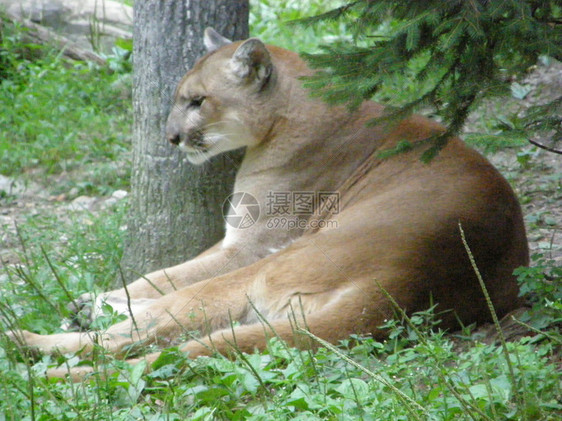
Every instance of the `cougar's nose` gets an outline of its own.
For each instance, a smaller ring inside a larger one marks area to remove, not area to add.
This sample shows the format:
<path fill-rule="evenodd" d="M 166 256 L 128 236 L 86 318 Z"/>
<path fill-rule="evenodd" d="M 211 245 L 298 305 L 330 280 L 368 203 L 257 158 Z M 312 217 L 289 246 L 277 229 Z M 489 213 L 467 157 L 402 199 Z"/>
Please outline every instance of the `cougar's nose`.
<path fill-rule="evenodd" d="M 174 145 L 178 145 L 180 142 L 180 138 L 179 134 L 175 133 L 167 133 L 167 135 L 166 136 L 169 142 Z"/>
<path fill-rule="evenodd" d="M 179 130 L 178 131 L 174 124 L 169 118 L 166 125 L 166 137 L 169 142 L 174 145 L 179 145 L 180 141 L 180 137 Z"/>

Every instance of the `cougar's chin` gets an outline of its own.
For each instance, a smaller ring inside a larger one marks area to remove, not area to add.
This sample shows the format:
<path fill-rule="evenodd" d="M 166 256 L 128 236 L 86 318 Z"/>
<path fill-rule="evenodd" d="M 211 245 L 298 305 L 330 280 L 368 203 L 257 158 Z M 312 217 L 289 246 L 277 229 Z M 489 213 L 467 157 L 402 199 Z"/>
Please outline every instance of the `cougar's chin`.
<path fill-rule="evenodd" d="M 200 165 L 209 160 L 212 155 L 207 148 L 195 148 L 183 142 L 178 145 L 179 149 L 183 151 L 186 155 L 188 161 L 195 165 Z"/>

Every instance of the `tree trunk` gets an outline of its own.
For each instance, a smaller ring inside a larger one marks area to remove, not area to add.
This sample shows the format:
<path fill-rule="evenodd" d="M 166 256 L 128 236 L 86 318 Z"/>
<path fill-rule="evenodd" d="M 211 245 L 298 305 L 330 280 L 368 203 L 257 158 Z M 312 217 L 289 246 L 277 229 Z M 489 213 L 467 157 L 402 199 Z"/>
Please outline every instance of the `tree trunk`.
<path fill-rule="evenodd" d="M 134 3 L 134 62 L 133 105 L 134 109 L 132 190 L 128 223 L 128 235 L 122 260 L 123 275 L 128 282 L 148 272 L 183 262 L 219 241 L 224 236 L 224 223 L 221 212 L 223 202 L 231 191 L 235 174 L 241 158 L 241 152 L 222 155 L 199 167 L 190 166 L 180 151 L 165 141 L 165 125 L 176 85 L 187 70 L 204 54 L 203 33 L 205 27 L 211 26 L 230 39 L 243 39 L 248 37 L 249 0 L 139 0 Z"/>

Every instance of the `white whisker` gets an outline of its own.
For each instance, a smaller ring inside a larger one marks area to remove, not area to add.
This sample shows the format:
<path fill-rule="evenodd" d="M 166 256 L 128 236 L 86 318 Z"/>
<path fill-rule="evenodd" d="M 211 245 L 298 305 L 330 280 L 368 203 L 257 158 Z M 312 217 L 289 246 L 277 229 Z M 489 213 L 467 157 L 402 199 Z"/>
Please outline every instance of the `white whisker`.
<path fill-rule="evenodd" d="M 203 118 L 199 112 L 191 112 L 187 111 L 185 114 L 184 125 L 184 133 L 192 133 L 193 139 L 188 136 L 180 142 L 180 148 L 187 153 L 187 159 L 194 164 L 201 164 L 218 154 L 243 147 L 255 145 L 256 141 L 246 125 L 242 124 L 238 116 L 234 113 L 229 113 L 220 120 L 206 124 L 202 122 Z"/>

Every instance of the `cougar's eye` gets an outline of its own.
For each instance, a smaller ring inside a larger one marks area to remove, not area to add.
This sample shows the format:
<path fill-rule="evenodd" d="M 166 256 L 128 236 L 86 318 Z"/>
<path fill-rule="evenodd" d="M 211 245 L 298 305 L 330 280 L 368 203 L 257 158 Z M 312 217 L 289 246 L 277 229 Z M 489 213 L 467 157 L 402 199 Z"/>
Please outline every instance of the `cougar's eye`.
<path fill-rule="evenodd" d="M 200 97 L 195 97 L 190 100 L 189 105 L 191 107 L 197 108 L 201 106 L 205 99 L 205 97 L 203 96 L 198 96 Z"/>

